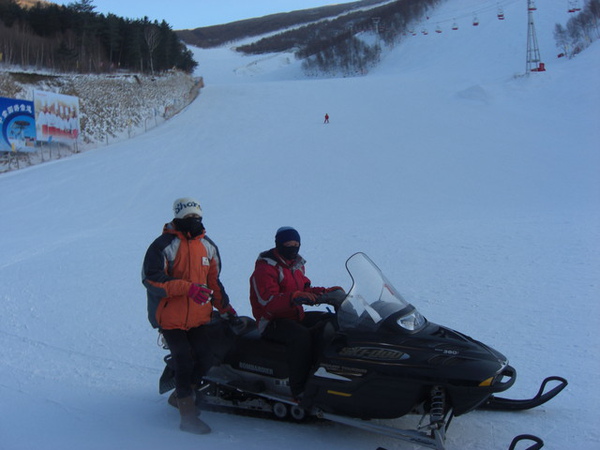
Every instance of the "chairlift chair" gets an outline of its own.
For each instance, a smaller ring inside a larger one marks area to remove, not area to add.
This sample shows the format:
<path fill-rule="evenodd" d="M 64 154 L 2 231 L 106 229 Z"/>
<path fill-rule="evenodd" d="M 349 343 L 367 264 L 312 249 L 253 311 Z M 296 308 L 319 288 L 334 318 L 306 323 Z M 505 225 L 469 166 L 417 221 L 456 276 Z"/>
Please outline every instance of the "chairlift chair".
<path fill-rule="evenodd" d="M 581 11 L 581 8 L 580 8 L 577 0 L 570 0 L 569 2 L 568 13 L 575 13 Z"/>

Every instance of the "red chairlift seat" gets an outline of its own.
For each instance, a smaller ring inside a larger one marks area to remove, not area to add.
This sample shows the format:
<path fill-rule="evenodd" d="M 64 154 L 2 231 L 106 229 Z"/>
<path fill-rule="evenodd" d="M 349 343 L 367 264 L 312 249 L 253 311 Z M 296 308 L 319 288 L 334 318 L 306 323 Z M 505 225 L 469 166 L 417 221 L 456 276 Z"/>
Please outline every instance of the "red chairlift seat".
<path fill-rule="evenodd" d="M 569 3 L 568 13 L 575 13 L 581 11 L 581 9 L 578 4 L 578 1 L 576 0 L 570 0 Z"/>
<path fill-rule="evenodd" d="M 538 66 L 538 67 L 531 69 L 532 72 L 542 72 L 546 71 L 545 67 L 545 63 L 540 62 Z"/>

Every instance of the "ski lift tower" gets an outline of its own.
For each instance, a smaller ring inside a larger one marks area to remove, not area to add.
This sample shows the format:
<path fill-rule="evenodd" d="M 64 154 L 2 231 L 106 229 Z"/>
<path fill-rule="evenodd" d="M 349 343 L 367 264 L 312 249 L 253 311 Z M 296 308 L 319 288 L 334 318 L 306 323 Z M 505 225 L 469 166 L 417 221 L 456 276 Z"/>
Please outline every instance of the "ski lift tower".
<path fill-rule="evenodd" d="M 378 34 L 379 34 L 379 24 L 381 20 L 381 18 L 379 17 L 372 17 L 372 22 L 374 27 L 374 31 Z"/>
<path fill-rule="evenodd" d="M 377 42 L 379 42 L 380 36 L 380 31 L 379 24 L 381 20 L 381 18 L 379 17 L 372 17 L 372 21 L 376 35 L 377 39 Z"/>
<path fill-rule="evenodd" d="M 533 0 L 528 0 L 528 22 L 527 45 L 527 54 L 526 73 L 535 72 L 540 72 L 545 71 L 544 63 L 541 62 L 540 54 L 535 29 L 533 13 L 537 9 Z"/>

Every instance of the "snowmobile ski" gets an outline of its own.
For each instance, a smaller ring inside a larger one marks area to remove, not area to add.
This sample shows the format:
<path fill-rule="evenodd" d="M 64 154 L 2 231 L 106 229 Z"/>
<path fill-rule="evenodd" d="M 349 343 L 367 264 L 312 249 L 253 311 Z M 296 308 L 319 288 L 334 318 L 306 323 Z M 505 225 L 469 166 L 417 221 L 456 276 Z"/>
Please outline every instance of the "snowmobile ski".
<path fill-rule="evenodd" d="M 566 379 L 558 376 L 552 376 L 544 379 L 537 394 L 533 397 L 529 399 L 511 399 L 499 397 L 492 395 L 481 405 L 477 408 L 484 410 L 509 411 L 527 410 L 541 405 L 552 399 L 566 387 L 568 383 Z M 555 387 L 546 392 L 544 392 L 548 383 L 554 381 L 560 382 Z"/>
<path fill-rule="evenodd" d="M 544 443 L 542 439 L 536 436 L 528 434 L 522 434 L 524 435 L 519 435 L 514 438 L 509 446 L 509 450 L 515 450 L 516 446 L 519 442 L 526 441 L 532 441 L 535 443 L 523 450 L 537 450 L 541 449 L 544 445 Z"/>
<path fill-rule="evenodd" d="M 419 430 L 401 429 L 389 426 L 381 425 L 368 420 L 356 419 L 322 412 L 318 412 L 317 417 L 367 431 L 390 437 L 421 446 L 438 450 L 445 450 L 445 435 L 449 421 L 441 423 L 439 427 L 434 427 L 429 434 Z M 448 416 L 451 417 L 453 413 L 449 412 Z"/>
<path fill-rule="evenodd" d="M 525 449 L 522 450 L 539 450 L 545 445 L 542 439 L 534 435 L 527 434 L 523 434 L 517 436 L 512 440 L 508 450 L 515 450 L 518 443 L 526 441 L 533 441 L 534 443 Z M 379 447 L 375 450 L 389 450 L 383 447 Z"/>

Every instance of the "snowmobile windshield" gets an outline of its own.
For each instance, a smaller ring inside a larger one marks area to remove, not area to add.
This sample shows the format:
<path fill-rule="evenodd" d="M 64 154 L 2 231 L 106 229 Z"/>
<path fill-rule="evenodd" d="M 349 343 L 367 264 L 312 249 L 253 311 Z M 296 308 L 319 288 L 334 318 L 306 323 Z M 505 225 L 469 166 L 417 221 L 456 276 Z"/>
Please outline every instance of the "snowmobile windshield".
<path fill-rule="evenodd" d="M 363 253 L 356 253 L 350 257 L 346 263 L 346 267 L 353 280 L 353 285 L 338 311 L 338 323 L 341 330 L 358 330 L 368 332 L 376 331 L 385 320 L 392 316 L 396 316 L 395 323 L 402 330 L 409 332 L 415 332 L 422 328 L 426 322 L 425 318 L 409 303 L 401 296 L 371 259 Z"/>

